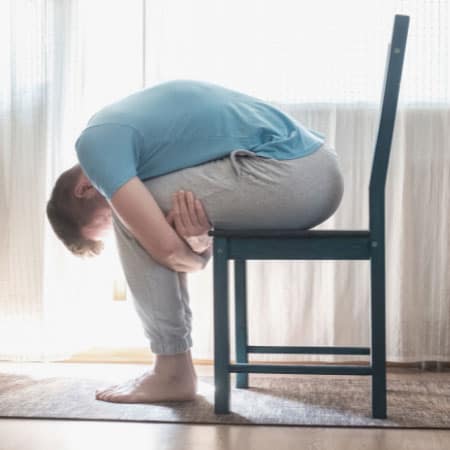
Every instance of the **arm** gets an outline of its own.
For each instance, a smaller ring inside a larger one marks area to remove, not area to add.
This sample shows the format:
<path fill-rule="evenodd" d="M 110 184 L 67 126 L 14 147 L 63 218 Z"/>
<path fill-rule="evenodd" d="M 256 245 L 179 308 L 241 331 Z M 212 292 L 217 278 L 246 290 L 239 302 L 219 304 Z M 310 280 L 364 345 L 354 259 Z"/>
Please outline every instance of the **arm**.
<path fill-rule="evenodd" d="M 189 245 L 183 242 L 184 245 L 170 256 L 169 263 L 173 270 L 181 272 L 192 272 L 204 269 L 212 255 L 212 247 L 207 248 L 203 253 L 197 253 L 192 251 Z"/>
<path fill-rule="evenodd" d="M 193 251 L 167 222 L 163 213 L 149 191 L 138 177 L 133 177 L 119 188 L 113 195 L 110 202 L 111 207 L 123 224 L 151 256 L 159 263 L 175 271 L 191 272 L 203 269 L 205 262 L 204 258 Z"/>
<path fill-rule="evenodd" d="M 212 255 L 213 246 L 209 246 L 200 256 L 204 259 L 204 267 L 206 266 L 210 259 Z"/>

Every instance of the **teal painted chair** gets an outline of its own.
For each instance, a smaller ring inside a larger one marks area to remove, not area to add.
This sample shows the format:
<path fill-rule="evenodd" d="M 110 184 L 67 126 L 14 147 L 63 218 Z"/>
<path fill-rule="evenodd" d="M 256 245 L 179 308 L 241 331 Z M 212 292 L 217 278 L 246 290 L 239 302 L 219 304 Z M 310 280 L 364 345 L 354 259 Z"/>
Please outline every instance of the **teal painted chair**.
<path fill-rule="evenodd" d="M 216 414 L 230 413 L 230 373 L 236 373 L 236 388 L 248 388 L 248 373 L 256 373 L 342 375 L 367 375 L 372 377 L 372 414 L 374 418 L 386 418 L 385 283 L 385 185 L 395 118 L 410 16 L 396 15 L 388 55 L 382 97 L 382 104 L 369 188 L 369 207 L 370 221 L 369 230 L 313 230 L 281 229 L 267 230 L 249 229 L 237 230 L 215 229 L 208 231 L 213 238 L 214 314 L 214 366 L 215 388 L 214 409 Z M 246 260 L 370 260 L 371 268 L 371 347 L 343 347 L 261 346 L 248 344 L 248 336 L 246 286 Z M 370 355 L 369 365 L 300 365 L 248 364 L 249 353 L 361 355 Z M 236 353 L 236 364 L 230 364 L 228 260 L 234 260 L 235 287 Z"/>

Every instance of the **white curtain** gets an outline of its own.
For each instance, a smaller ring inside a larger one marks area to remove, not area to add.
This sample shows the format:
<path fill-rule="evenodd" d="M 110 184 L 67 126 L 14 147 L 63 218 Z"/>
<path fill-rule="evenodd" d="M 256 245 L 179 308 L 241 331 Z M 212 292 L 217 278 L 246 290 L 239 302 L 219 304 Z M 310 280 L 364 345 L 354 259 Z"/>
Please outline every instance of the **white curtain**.
<path fill-rule="evenodd" d="M 114 282 L 124 281 L 113 238 L 108 239 L 105 253 L 90 261 L 81 261 L 70 254 L 52 232 L 45 215 L 45 205 L 58 174 L 77 163 L 73 145 L 90 116 L 103 106 L 141 88 L 176 78 L 207 80 L 266 99 L 308 126 L 326 134 L 328 143 L 336 148 L 345 176 L 345 193 L 337 213 L 315 229 L 368 229 L 368 186 L 376 134 L 386 50 L 395 13 L 411 15 L 411 19 L 397 119 L 386 186 L 386 245 L 387 357 L 389 361 L 450 361 L 450 313 L 448 213 L 450 164 L 449 147 L 450 118 L 448 1 L 415 0 L 350 1 L 316 0 L 312 1 L 162 0 L 8 0 L 0 2 L 0 359 L 36 361 L 59 360 L 91 347 L 148 347 L 131 301 L 113 302 Z M 248 261 L 249 341 L 256 345 L 369 345 L 370 261 Z M 203 272 L 189 274 L 195 359 L 213 359 L 212 291 L 212 261 Z M 334 356 L 252 355 L 250 359 L 335 361 Z M 231 306 L 231 344 L 234 349 L 234 312 Z"/>

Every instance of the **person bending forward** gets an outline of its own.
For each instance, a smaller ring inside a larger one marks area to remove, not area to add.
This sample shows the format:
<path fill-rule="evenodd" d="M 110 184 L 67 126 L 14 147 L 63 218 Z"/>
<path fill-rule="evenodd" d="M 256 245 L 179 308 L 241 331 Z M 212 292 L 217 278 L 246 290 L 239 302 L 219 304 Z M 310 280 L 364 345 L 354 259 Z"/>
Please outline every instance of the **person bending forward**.
<path fill-rule="evenodd" d="M 104 401 L 136 403 L 141 402 L 192 400 L 196 397 L 197 381 L 190 350 L 192 346 L 191 329 L 192 316 L 187 285 L 187 273 L 202 270 L 211 258 L 213 240 L 206 234 L 210 228 L 258 229 L 285 228 L 307 229 L 320 224 L 336 211 L 343 195 L 344 185 L 339 161 L 335 150 L 326 144 L 323 135 L 307 128 L 279 109 L 257 98 L 209 82 L 190 80 L 172 80 L 138 91 L 103 108 L 91 117 L 75 144 L 79 163 L 62 173 L 56 181 L 47 205 L 47 216 L 57 236 L 73 254 L 82 257 L 99 255 L 103 247 L 101 237 L 114 230 L 122 267 L 151 350 L 155 355 L 153 366 L 138 378 L 96 392 L 96 398 Z"/>

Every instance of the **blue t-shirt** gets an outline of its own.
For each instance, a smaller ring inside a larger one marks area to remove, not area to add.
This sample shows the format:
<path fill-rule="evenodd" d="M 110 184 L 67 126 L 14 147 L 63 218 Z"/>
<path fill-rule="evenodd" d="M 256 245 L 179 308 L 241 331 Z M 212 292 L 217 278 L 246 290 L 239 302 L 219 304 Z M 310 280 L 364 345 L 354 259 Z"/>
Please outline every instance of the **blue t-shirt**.
<path fill-rule="evenodd" d="M 324 136 L 301 125 L 287 114 L 257 98 L 207 82 L 190 80 L 172 80 L 134 93 L 103 108 L 91 117 L 75 144 L 78 160 L 83 170 L 94 186 L 105 197 L 110 199 L 119 188 L 134 176 L 144 180 L 225 157 L 236 149 L 247 149 L 261 156 L 282 160 L 299 158 L 314 153 L 324 142 Z"/>

